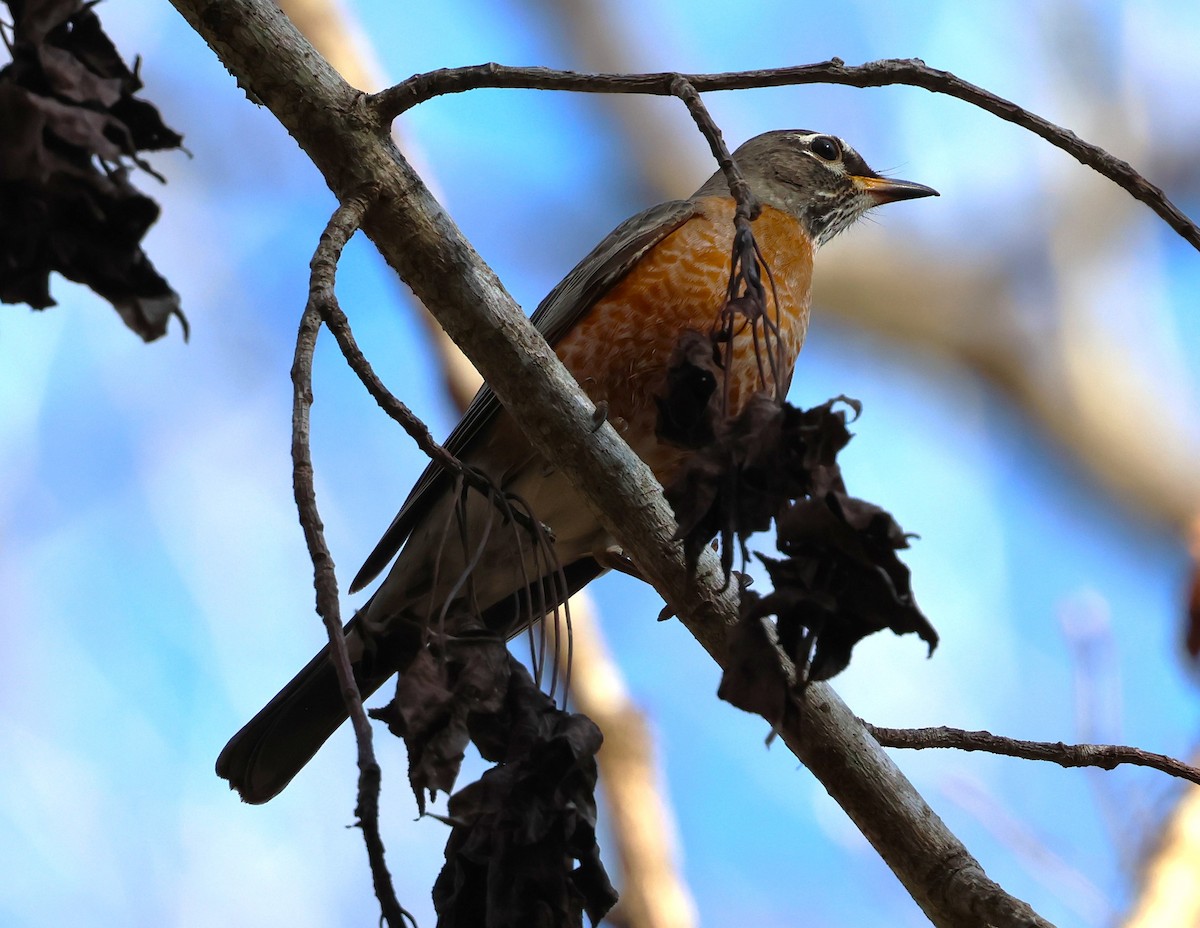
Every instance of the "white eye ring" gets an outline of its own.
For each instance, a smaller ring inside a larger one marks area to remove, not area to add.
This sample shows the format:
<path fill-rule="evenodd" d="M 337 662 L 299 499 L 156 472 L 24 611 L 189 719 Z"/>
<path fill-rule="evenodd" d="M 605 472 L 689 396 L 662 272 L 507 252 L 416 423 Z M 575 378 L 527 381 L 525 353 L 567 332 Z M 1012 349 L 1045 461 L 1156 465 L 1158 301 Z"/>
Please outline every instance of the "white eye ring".
<path fill-rule="evenodd" d="M 828 136 L 818 136 L 811 141 L 810 146 L 810 150 L 820 158 L 826 161 L 831 162 L 837 161 L 841 156 L 842 152 L 840 146 L 836 140 Z"/>

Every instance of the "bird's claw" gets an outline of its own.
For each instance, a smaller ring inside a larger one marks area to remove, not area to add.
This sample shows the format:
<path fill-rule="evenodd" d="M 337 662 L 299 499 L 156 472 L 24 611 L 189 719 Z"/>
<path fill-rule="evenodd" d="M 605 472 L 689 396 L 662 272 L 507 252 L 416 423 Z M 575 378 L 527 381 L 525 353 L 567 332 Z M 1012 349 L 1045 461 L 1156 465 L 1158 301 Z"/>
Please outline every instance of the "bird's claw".
<path fill-rule="evenodd" d="M 614 570 L 642 581 L 647 582 L 644 576 L 618 546 L 610 546 L 594 555 L 598 563 L 606 570 Z"/>

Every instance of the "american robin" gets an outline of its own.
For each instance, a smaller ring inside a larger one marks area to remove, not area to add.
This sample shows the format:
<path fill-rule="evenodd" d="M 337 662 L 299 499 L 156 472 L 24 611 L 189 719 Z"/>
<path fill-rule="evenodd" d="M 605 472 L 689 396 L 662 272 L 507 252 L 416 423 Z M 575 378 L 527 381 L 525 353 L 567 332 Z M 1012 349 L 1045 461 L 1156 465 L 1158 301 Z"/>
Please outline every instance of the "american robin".
<path fill-rule="evenodd" d="M 563 476 L 536 453 L 487 387 L 481 390 L 445 444 L 450 451 L 526 502 L 538 521 L 550 527 L 559 571 L 550 568 L 523 532 L 505 524 L 491 503 L 472 493 L 463 506 L 451 475 L 430 465 L 352 583 L 351 593 L 363 588 L 397 557 L 384 582 L 346 627 L 347 642 L 364 697 L 372 693 L 415 655 L 422 630 L 468 600 L 469 611 L 503 634 L 514 634 L 535 615 L 553 608 L 604 570 L 614 543 Z M 616 227 L 542 302 L 532 319 L 579 384 L 665 484 L 687 453 L 656 436 L 657 398 L 662 395 L 671 352 L 686 329 L 713 330 L 727 301 L 736 206 L 723 175 L 717 172 L 690 197 L 652 207 Z M 805 130 L 780 130 L 754 137 L 733 154 L 763 210 L 751 226 L 773 285 L 767 291 L 767 313 L 778 322 L 780 364 L 762 373 L 751 334 L 744 329 L 732 339 L 726 366 L 728 409 L 733 414 L 756 388 L 786 390 L 807 329 L 814 252 L 875 205 L 937 194 L 927 186 L 878 176 L 841 138 Z M 348 716 L 325 648 L 228 743 L 217 761 L 217 770 L 248 803 L 264 803 L 282 790 Z"/>

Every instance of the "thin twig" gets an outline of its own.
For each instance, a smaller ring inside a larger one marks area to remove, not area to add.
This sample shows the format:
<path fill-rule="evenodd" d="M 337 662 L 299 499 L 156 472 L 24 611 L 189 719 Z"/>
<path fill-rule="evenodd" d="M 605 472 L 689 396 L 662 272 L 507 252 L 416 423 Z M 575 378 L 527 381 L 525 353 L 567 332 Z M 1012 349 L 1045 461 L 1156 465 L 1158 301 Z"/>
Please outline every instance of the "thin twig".
<path fill-rule="evenodd" d="M 434 439 L 428 427 L 406 404 L 391 393 L 376 374 L 354 339 L 347 317 L 335 301 L 321 305 L 322 318 L 335 338 L 348 364 L 372 397 L 386 414 L 401 426 L 427 456 L 443 468 L 462 477 L 469 483 L 479 477 Z"/>
<path fill-rule="evenodd" d="M 898 729 L 878 727 L 863 720 L 863 725 L 882 746 L 909 749 L 948 748 L 970 751 L 980 751 L 1025 759 L 1053 762 L 1065 768 L 1078 767 L 1098 767 L 1109 770 L 1124 764 L 1149 767 L 1200 785 L 1200 769 L 1172 757 L 1129 746 L 1026 741 L 1000 736 L 984 731 L 970 731 L 942 726 L 916 729 Z"/>
<path fill-rule="evenodd" d="M 742 315 L 750 324 L 762 387 L 768 386 L 761 358 L 764 350 L 768 356 L 775 388 L 779 393 L 778 370 L 781 363 L 777 350 L 771 350 L 771 324 L 766 313 L 765 289 L 761 281 L 760 267 L 771 277 L 769 268 L 760 259 L 761 253 L 750 224 L 760 215 L 762 206 L 727 147 L 722 134 L 695 87 L 686 77 L 677 74 L 671 82 L 671 92 L 683 102 L 706 141 L 725 178 L 736 205 L 734 218 L 735 234 L 733 238 L 726 306 L 721 316 L 724 321 L 724 349 L 732 353 L 736 317 Z M 730 377 L 723 376 L 723 409 L 728 410 L 730 398 Z M 758 323 L 764 322 L 764 347 L 759 344 Z M 726 374 L 732 367 L 728 357 L 723 367 Z M 774 304 L 778 313 L 778 300 Z"/>
<path fill-rule="evenodd" d="M 671 83 L 671 93 L 683 101 L 697 126 L 709 144 L 711 152 L 725 176 L 736 205 L 735 215 L 739 228 L 758 217 L 761 211 L 761 203 L 751 189 L 727 147 L 720 129 L 704 104 L 695 86 L 684 75 L 675 75 Z"/>
<path fill-rule="evenodd" d="M 291 375 L 294 387 L 292 430 L 293 484 L 300 520 L 313 564 L 317 610 L 325 625 L 330 643 L 330 652 L 344 700 L 353 723 L 358 750 L 359 783 L 356 816 L 366 844 L 375 893 L 381 905 L 382 915 L 391 928 L 401 928 L 406 923 L 416 926 L 415 919 L 399 904 L 384 857 L 385 851 L 379 829 L 378 816 L 381 770 L 373 752 L 372 732 L 348 654 L 339 609 L 337 582 L 333 560 L 326 542 L 316 502 L 310 446 L 310 410 L 312 403 L 312 369 L 314 349 L 324 310 L 336 304 L 334 285 L 337 263 L 346 242 L 358 228 L 375 194 L 369 189 L 347 199 L 332 215 L 311 262 L 309 297 L 301 320 Z"/>
<path fill-rule="evenodd" d="M 1170 201 L 1160 189 L 1124 161 L 1055 124 L 948 71 L 931 68 L 919 59 L 887 59 L 849 67 L 837 57 L 825 62 L 785 68 L 706 74 L 683 75 L 673 72 L 630 74 L 581 73 L 540 68 L 509 67 L 494 63 L 425 72 L 370 97 L 370 102 L 380 120 L 387 122 L 416 105 L 440 95 L 484 88 L 538 89 L 595 93 L 633 93 L 676 96 L 675 83 L 680 77 L 700 92 L 825 83 L 862 87 L 908 85 L 955 97 L 1035 134 L 1112 181 L 1156 212 L 1167 224 L 1194 247 L 1200 250 L 1200 228 Z"/>
<path fill-rule="evenodd" d="M 321 302 L 319 309 L 323 320 L 337 341 L 348 364 L 383 411 L 403 428 L 426 455 L 441 468 L 461 477 L 466 485 L 493 501 L 506 518 L 510 518 L 531 533 L 537 535 L 543 528 L 533 520 L 524 501 L 501 490 L 482 472 L 464 463 L 434 439 L 428 427 L 407 405 L 392 394 L 382 382 L 362 352 L 353 336 L 348 319 L 335 300 Z"/>

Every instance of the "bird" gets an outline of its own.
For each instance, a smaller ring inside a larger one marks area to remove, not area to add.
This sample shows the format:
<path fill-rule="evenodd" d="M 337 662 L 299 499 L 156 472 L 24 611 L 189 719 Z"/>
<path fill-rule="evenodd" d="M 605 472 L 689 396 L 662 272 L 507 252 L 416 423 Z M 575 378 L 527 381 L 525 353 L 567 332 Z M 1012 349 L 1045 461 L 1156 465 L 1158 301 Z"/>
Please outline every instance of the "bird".
<path fill-rule="evenodd" d="M 386 578 L 345 627 L 346 642 L 364 699 L 413 659 L 425 628 L 465 598 L 488 627 L 508 637 L 556 606 L 611 566 L 615 543 L 563 475 L 538 455 L 487 386 L 481 389 L 445 443 L 446 449 L 524 504 L 536 520 L 549 528 L 558 569 L 550 569 L 523 532 L 498 527 L 497 508 L 479 494 L 468 494 L 465 506 L 454 474 L 431 463 L 349 587 L 352 593 L 366 587 L 392 562 Z M 678 472 L 689 451 L 657 435 L 656 417 L 674 347 L 684 330 L 714 330 L 728 299 L 736 205 L 724 173 L 717 171 L 688 198 L 660 203 L 626 220 L 601 241 L 543 300 L 531 319 L 577 382 L 664 486 Z M 763 133 L 743 143 L 732 156 L 762 209 L 750 226 L 770 280 L 765 306 L 778 326 L 779 365 L 762 370 L 747 330 L 733 336 L 726 367 L 728 412 L 734 413 L 757 388 L 785 394 L 808 327 L 814 253 L 875 205 L 939 194 L 932 187 L 879 175 L 841 137 L 792 128 Z M 326 645 L 222 750 L 215 769 L 247 803 L 264 803 L 282 791 L 348 716 Z"/>

